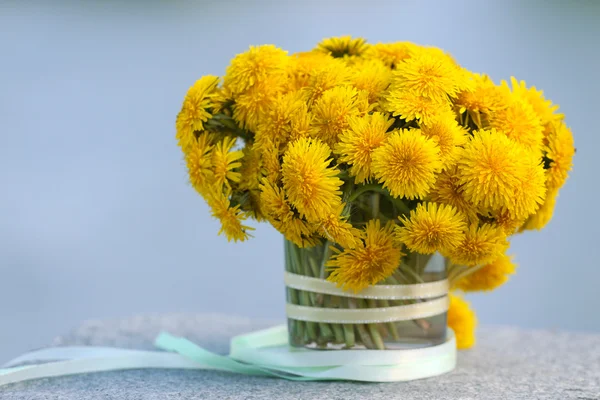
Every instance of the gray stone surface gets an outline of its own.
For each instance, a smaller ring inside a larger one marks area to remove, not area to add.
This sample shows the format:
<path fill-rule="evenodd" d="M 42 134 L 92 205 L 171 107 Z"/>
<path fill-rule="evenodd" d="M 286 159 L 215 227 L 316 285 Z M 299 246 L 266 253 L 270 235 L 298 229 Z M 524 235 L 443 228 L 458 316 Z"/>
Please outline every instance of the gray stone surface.
<path fill-rule="evenodd" d="M 271 378 L 250 377 L 215 371 L 142 370 L 100 373 L 40 380 L 15 384 L 0 389 L 0 400 L 47 399 L 86 399 L 132 399 L 155 400 L 178 399 L 385 399 L 563 399 L 600 399 L 600 335 L 594 334 L 523 330 L 507 327 L 487 327 L 479 328 L 477 346 L 472 350 L 460 352 L 457 370 L 443 376 L 411 382 L 375 384 L 338 382 L 292 382 Z M 193 315 L 142 316 L 113 321 L 91 321 L 54 341 L 54 345 L 108 345 L 151 350 L 154 337 L 161 330 L 184 336 L 211 350 L 226 353 L 229 336 L 272 325 L 278 321 L 257 320 L 213 314 Z"/>

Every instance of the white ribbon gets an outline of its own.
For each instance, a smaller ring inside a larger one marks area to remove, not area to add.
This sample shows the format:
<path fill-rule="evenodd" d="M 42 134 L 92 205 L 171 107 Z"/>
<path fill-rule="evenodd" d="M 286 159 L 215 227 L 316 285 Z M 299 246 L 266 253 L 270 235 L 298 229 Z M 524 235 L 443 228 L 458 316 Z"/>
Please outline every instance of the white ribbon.
<path fill-rule="evenodd" d="M 210 366 L 202 365 L 178 354 L 147 351 L 134 351 L 114 348 L 106 349 L 100 349 L 90 348 L 92 356 L 87 348 L 79 348 L 66 347 L 48 349 L 54 356 L 49 359 L 42 354 L 31 353 L 21 358 L 44 363 L 0 369 L 0 386 L 18 382 L 42 378 L 57 377 L 78 374 L 119 370 L 156 368 L 165 369 L 210 369 Z M 13 359 L 7 366 L 16 364 Z M 53 361 L 58 359 L 62 361 Z"/>
<path fill-rule="evenodd" d="M 280 367 L 294 367 L 301 368 L 361 365 L 362 366 L 379 366 L 401 364 L 406 364 L 416 366 L 419 362 L 446 356 L 455 352 L 455 343 L 453 331 L 448 328 L 446 340 L 439 345 L 422 348 L 418 348 L 395 350 L 316 350 L 287 346 L 287 329 L 284 325 L 272 328 L 272 337 L 278 337 L 283 338 L 278 342 L 267 342 L 259 343 L 256 338 L 247 339 L 251 334 L 233 338 L 231 344 L 230 357 L 252 364 L 259 364 Z M 259 331 L 260 334 L 268 331 Z"/>
<path fill-rule="evenodd" d="M 329 308 L 286 303 L 286 313 L 288 318 L 303 321 L 346 324 L 379 323 L 413 320 L 430 317 L 446 312 L 449 307 L 449 300 L 448 296 L 449 284 L 447 280 L 442 280 L 428 283 L 404 285 L 373 285 L 357 293 L 345 291 L 327 280 L 294 274 L 286 271 L 284 277 L 286 286 L 294 289 L 353 298 L 386 299 L 411 299 L 420 301 L 416 303 L 386 307 L 364 308 Z"/>
<path fill-rule="evenodd" d="M 343 324 L 350 323 L 358 324 L 365 323 L 380 323 L 411 320 L 425 318 L 437 315 L 448 310 L 449 304 L 449 298 L 446 296 L 441 298 L 425 302 L 406 305 L 376 308 L 351 309 L 331 308 L 323 308 L 304 306 L 286 303 L 286 313 L 288 317 L 295 320 Z"/>
<path fill-rule="evenodd" d="M 296 274 L 286 271 L 284 274 L 284 281 L 286 286 L 294 289 L 320 293 L 345 297 L 375 299 L 405 300 L 406 299 L 422 299 L 440 297 L 446 295 L 449 290 L 449 284 L 448 280 L 443 280 L 432 282 L 418 284 L 396 285 L 375 285 L 368 287 L 357 293 L 347 291 L 338 287 L 332 282 L 322 279 Z"/>
<path fill-rule="evenodd" d="M 405 381 L 435 376 L 451 371 L 456 366 L 456 345 L 453 331 L 448 328 L 446 341 L 439 345 L 427 348 L 394 350 L 343 350 L 321 351 L 291 348 L 287 343 L 287 328 L 284 325 L 232 338 L 231 351 L 229 356 L 218 355 L 207 351 L 187 340 L 162 333 L 156 340 L 157 347 L 180 354 L 151 351 L 143 351 L 98 347 L 60 347 L 36 351 L 20 357 L 5 365 L 6 369 L 0 369 L 0 386 L 12 383 L 34 379 L 94 372 L 149 368 L 204 369 L 221 370 L 260 376 L 273 376 L 291 380 L 309 381 L 316 380 L 344 380 L 370 382 L 384 382 Z M 18 364 L 36 362 L 36 365 L 18 366 Z"/>

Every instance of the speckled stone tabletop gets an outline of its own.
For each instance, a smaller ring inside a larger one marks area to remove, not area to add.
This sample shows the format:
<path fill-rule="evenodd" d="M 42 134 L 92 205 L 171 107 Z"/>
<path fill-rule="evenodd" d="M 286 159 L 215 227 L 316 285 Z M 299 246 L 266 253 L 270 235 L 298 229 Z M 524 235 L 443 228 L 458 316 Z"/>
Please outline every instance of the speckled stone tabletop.
<path fill-rule="evenodd" d="M 479 329 L 477 346 L 472 350 L 460 352 L 456 370 L 440 377 L 402 383 L 294 382 L 272 378 L 254 377 L 214 371 L 193 370 L 137 370 L 88 374 L 19 383 L 0 388 L 0 400 L 46 399 L 69 400 L 120 399 L 164 400 L 169 399 L 369 399 L 511 399 L 600 399 L 600 334 L 593 334 L 524 330 L 514 328 L 486 326 Z M 212 351 L 227 353 L 229 338 L 234 335 L 276 324 L 281 321 L 256 320 L 217 314 L 185 315 L 184 314 L 138 316 L 121 320 L 88 321 L 69 333 L 54 340 L 53 345 L 100 345 L 152 350 L 154 337 L 162 330 L 185 337 Z"/>

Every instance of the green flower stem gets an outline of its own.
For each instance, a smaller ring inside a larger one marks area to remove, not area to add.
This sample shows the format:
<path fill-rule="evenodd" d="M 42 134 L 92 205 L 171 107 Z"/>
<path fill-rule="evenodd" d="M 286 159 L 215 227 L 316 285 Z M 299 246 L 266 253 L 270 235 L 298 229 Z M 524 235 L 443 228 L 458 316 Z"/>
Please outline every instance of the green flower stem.
<path fill-rule="evenodd" d="M 320 269 L 314 255 L 312 257 L 308 255 L 308 266 L 309 268 L 307 272 L 312 276 L 315 277 L 319 277 L 320 275 Z M 308 252 L 304 252 L 305 255 Z"/>
<path fill-rule="evenodd" d="M 303 270 L 302 265 L 300 258 L 299 251 L 300 251 L 298 247 L 292 243 L 290 243 L 289 247 L 291 251 L 292 263 L 294 271 L 292 272 L 299 274 L 303 274 Z M 312 322 L 304 322 L 306 326 L 305 333 L 309 340 L 313 341 L 317 341 L 317 327 L 316 323 Z M 299 291 L 299 301 L 300 305 L 310 306 L 311 302 L 308 293 L 305 291 Z"/>
<path fill-rule="evenodd" d="M 380 332 L 378 328 L 383 326 L 384 325 L 374 324 L 367 324 L 367 327 L 374 341 L 374 345 L 376 349 L 383 350 L 385 349 L 385 345 Z"/>
<path fill-rule="evenodd" d="M 322 347 L 327 347 L 327 344 L 335 340 L 335 335 L 332 327 L 330 327 L 330 324 L 326 323 L 318 323 L 319 333 L 317 340 L 317 343 Z"/>
<path fill-rule="evenodd" d="M 309 330 L 309 337 L 314 340 L 316 340 L 319 345 L 326 345 L 328 341 L 332 340 L 334 337 L 334 333 L 328 323 L 323 323 L 307 322 L 307 325 L 310 325 Z M 306 251 L 302 251 L 302 264 L 304 275 L 314 277 L 319 277 L 319 268 L 315 259 L 314 251 L 311 255 Z M 308 296 L 308 306 L 318 306 L 317 301 L 317 293 L 302 291 Z M 315 332 L 318 326 L 318 333 L 315 338 L 310 336 L 313 325 Z"/>
<path fill-rule="evenodd" d="M 306 250 L 303 251 L 299 249 L 300 253 L 301 261 L 300 269 L 301 267 L 301 273 L 306 276 L 312 277 L 316 276 L 315 269 L 311 267 L 313 263 L 309 260 L 313 259 L 311 258 Z M 307 292 L 312 304 L 316 302 L 316 293 L 312 292 Z"/>
<path fill-rule="evenodd" d="M 379 327 L 384 325 L 373 323 L 369 324 L 365 324 L 369 332 L 372 339 L 373 344 L 376 349 L 383 350 L 385 349 L 385 345 L 383 339 L 379 330 Z"/>
<path fill-rule="evenodd" d="M 406 268 L 405 271 L 414 279 L 414 283 L 422 283 L 424 282 L 421 276 L 411 268 Z M 417 268 L 419 267 L 414 267 Z"/>
<path fill-rule="evenodd" d="M 385 194 L 385 190 L 381 185 L 377 184 L 366 184 L 368 185 L 364 185 L 360 186 L 348 197 L 347 202 L 350 203 L 354 202 L 358 197 L 365 193 L 369 191 L 378 192 L 384 194 Z"/>
<path fill-rule="evenodd" d="M 381 194 L 385 195 L 394 205 L 402 214 L 409 214 L 410 210 L 402 200 L 398 198 L 394 197 L 385 189 L 379 184 L 368 184 L 366 185 L 358 186 L 358 188 L 348 197 L 347 202 L 349 203 L 353 202 L 360 196 L 365 193 L 370 191 Z"/>
<path fill-rule="evenodd" d="M 380 200 L 381 196 L 380 193 L 374 193 L 371 195 L 372 215 L 372 219 L 376 219 L 380 213 Z"/>
<path fill-rule="evenodd" d="M 341 170 L 337 176 L 339 178 L 343 180 L 350 179 L 351 177 L 347 170 Z"/>
<path fill-rule="evenodd" d="M 353 348 L 355 345 L 355 336 L 354 329 L 352 325 L 353 324 L 343 324 L 342 326 L 344 334 L 344 341 L 347 348 Z"/>
<path fill-rule="evenodd" d="M 464 122 L 464 127 L 467 128 L 469 127 L 469 118 L 470 116 L 468 112 L 467 111 Z"/>
<path fill-rule="evenodd" d="M 369 349 L 375 349 L 375 345 L 371 339 L 371 338 L 364 324 L 354 324 L 354 326 L 364 346 Z"/>
<path fill-rule="evenodd" d="M 327 239 L 324 244 L 324 249 L 320 264 L 318 277 L 321 279 L 326 279 L 327 275 L 326 270 L 326 264 L 332 254 L 331 245 Z M 318 305 L 322 306 L 324 301 L 324 295 L 320 293 L 316 296 L 316 301 Z"/>
<path fill-rule="evenodd" d="M 319 326 L 321 334 L 326 337 L 331 337 L 333 336 L 336 343 L 344 343 L 344 336 L 342 328 L 337 324 L 332 324 L 320 323 Z M 325 278 L 325 265 L 332 252 L 329 247 L 329 241 L 325 241 L 323 255 L 320 261 L 320 266 L 316 267 L 316 271 L 315 275 L 323 279 Z M 314 300 L 315 305 L 321 307 L 327 306 L 330 304 L 325 304 L 325 296 L 321 293 L 317 293 Z"/>
<path fill-rule="evenodd" d="M 448 277 L 449 280 L 451 285 L 463 278 L 477 271 L 485 266 L 485 264 L 481 264 L 483 265 L 478 265 L 474 267 L 471 267 L 461 266 L 462 268 L 460 269 L 456 268 L 456 272 L 452 275 Z M 459 267 L 457 266 L 455 265 L 455 267 Z"/>
<path fill-rule="evenodd" d="M 431 324 L 427 320 L 423 319 L 412 320 L 414 324 L 416 324 L 420 328 L 424 330 L 428 330 Z M 397 305 L 411 304 L 415 302 L 419 302 L 423 300 L 417 299 L 413 301 L 405 301 L 399 300 Z M 410 271 L 412 276 L 419 282 L 422 283 L 423 281 L 421 277 L 417 275 L 408 268 L 404 271 Z M 398 279 L 394 276 L 390 276 L 388 279 L 391 284 L 400 284 Z M 405 276 L 404 278 L 399 280 L 407 283 L 408 281 Z M 402 274 L 399 269 L 394 272 Z"/>
<path fill-rule="evenodd" d="M 291 320 L 291 332 L 293 339 L 294 344 L 298 344 L 299 345 L 304 344 L 304 334 L 305 336 L 304 322 L 292 319 Z M 286 264 L 292 271 L 290 272 L 295 272 L 294 268 L 294 264 L 292 260 L 292 251 L 293 253 L 292 245 L 289 241 L 285 240 L 284 244 L 285 246 L 285 250 Z M 289 299 L 292 304 L 300 304 L 298 292 L 297 289 L 287 288 Z"/>
<path fill-rule="evenodd" d="M 317 341 L 318 337 L 317 328 L 317 323 L 309 321 L 305 322 L 307 328 L 308 338 L 313 341 Z M 312 302 L 308 292 L 304 291 L 300 291 L 300 301 L 301 305 L 307 306 L 311 306 Z"/>
<path fill-rule="evenodd" d="M 416 256 L 416 269 L 415 267 L 416 272 L 420 279 L 421 279 L 430 260 L 432 256 L 432 254 L 423 254 L 417 253 Z"/>
<path fill-rule="evenodd" d="M 355 205 L 359 209 L 366 212 L 371 213 L 372 209 L 370 205 L 362 203 L 356 202 Z M 376 217 L 374 218 L 381 220 L 382 224 L 384 224 L 393 219 L 395 219 L 387 216 L 380 212 L 376 215 Z M 353 223 L 357 225 L 358 226 L 365 226 L 366 222 L 361 223 L 353 221 Z"/>
<path fill-rule="evenodd" d="M 352 205 L 353 200 L 351 200 L 355 186 L 354 180 L 350 180 L 350 181 L 345 182 L 343 191 L 342 196 L 342 200 L 347 204 L 342 212 L 342 216 L 348 216 L 349 214 L 350 209 Z"/>
<path fill-rule="evenodd" d="M 319 331 L 320 334 L 318 340 L 320 343 L 326 345 L 328 341 L 334 340 L 335 336 L 333 329 L 330 325 L 329 323 L 318 323 Z"/>
<path fill-rule="evenodd" d="M 317 324 L 314 322 L 305 321 L 308 338 L 312 341 L 317 341 Z M 310 306 L 311 302 L 308 293 L 305 291 L 299 291 L 300 305 L 306 306 Z"/>
<path fill-rule="evenodd" d="M 452 283 L 456 281 L 456 277 L 457 277 L 465 272 L 468 268 L 467 266 L 455 264 L 452 264 L 451 266 L 447 268 L 448 272 L 448 280 Z"/>
<path fill-rule="evenodd" d="M 246 141 L 251 140 L 251 133 L 238 127 L 234 119 L 230 116 L 223 114 L 218 113 L 212 116 L 206 123 L 207 127 L 215 128 L 219 130 L 224 129 L 228 130 L 236 136 L 241 138 Z"/>
<path fill-rule="evenodd" d="M 345 338 L 344 331 L 341 324 L 330 324 L 333 329 L 334 333 L 335 343 L 343 343 L 345 342 Z"/>
<path fill-rule="evenodd" d="M 290 320 L 291 324 L 292 335 L 294 338 L 294 342 L 297 343 L 302 342 L 304 337 L 304 327 L 302 321 L 292 319 Z M 292 304 L 299 304 L 298 294 L 295 289 L 288 288 L 289 297 Z"/>
<path fill-rule="evenodd" d="M 393 283 L 391 284 L 406 284 L 410 281 L 408 279 L 400 269 L 396 269 L 398 270 L 394 271 L 393 275 L 389 277 L 390 279 Z"/>
<path fill-rule="evenodd" d="M 385 347 L 383 341 L 379 332 L 377 328 L 377 324 L 355 324 L 356 327 L 362 340 L 366 347 L 371 348 L 384 349 Z M 349 303 L 352 308 L 367 308 L 366 302 L 362 299 L 351 299 Z M 351 306 L 354 304 L 354 307 Z"/>
<path fill-rule="evenodd" d="M 344 330 L 344 340 L 346 344 L 346 347 L 350 349 L 356 345 L 356 336 L 354 333 L 354 324 L 343 324 L 342 326 Z M 354 300 L 347 297 L 342 297 L 342 303 L 345 308 L 356 308 L 356 303 L 352 302 Z"/>
<path fill-rule="evenodd" d="M 400 337 L 397 328 L 396 324 L 393 322 L 388 322 L 386 325 L 393 339 L 396 341 L 400 340 Z M 377 301 L 379 304 L 370 305 L 370 307 L 375 307 L 379 306 L 384 307 L 389 307 L 391 303 L 387 300 L 380 300 L 378 301 Z M 369 302 L 372 301 L 375 303 L 377 302 L 375 300 L 369 299 Z"/>
<path fill-rule="evenodd" d="M 474 120 L 478 128 L 481 129 L 483 128 L 483 124 L 481 120 L 481 116 L 479 112 L 478 112 L 475 114 L 476 118 Z"/>

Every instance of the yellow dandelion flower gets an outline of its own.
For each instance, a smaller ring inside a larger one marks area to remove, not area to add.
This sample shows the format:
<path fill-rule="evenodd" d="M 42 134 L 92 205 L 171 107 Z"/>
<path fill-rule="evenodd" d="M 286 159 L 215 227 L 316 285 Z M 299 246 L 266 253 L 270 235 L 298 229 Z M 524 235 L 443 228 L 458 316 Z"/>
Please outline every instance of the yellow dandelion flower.
<path fill-rule="evenodd" d="M 242 222 L 248 218 L 241 212 L 239 204 L 231 208 L 229 200 L 225 195 L 214 195 L 207 198 L 207 201 L 212 210 L 213 217 L 219 219 L 221 223 L 221 229 L 218 234 L 224 233 L 228 240 L 229 241 L 233 240 L 234 242 L 247 240 L 251 235 L 247 232 L 255 229 L 245 225 Z"/>
<path fill-rule="evenodd" d="M 260 199 L 260 191 L 256 189 L 253 189 L 248 191 L 243 195 L 247 196 L 246 200 L 241 204 L 241 209 L 250 217 L 259 222 L 267 221 Z"/>
<path fill-rule="evenodd" d="M 220 113 L 226 113 L 225 109 L 233 104 L 233 96 L 230 91 L 225 88 L 221 88 L 217 87 L 210 96 L 212 103 L 212 114 L 214 115 Z"/>
<path fill-rule="evenodd" d="M 319 240 L 314 238 L 315 228 L 302 219 L 296 214 L 287 200 L 283 189 L 278 186 L 273 184 L 265 177 L 260 186 L 260 201 L 266 217 L 275 229 L 282 233 L 286 239 L 294 243 L 301 248 L 315 246 Z"/>
<path fill-rule="evenodd" d="M 537 115 L 540 118 L 542 126 L 552 122 L 556 122 L 563 119 L 564 115 L 557 113 L 559 106 L 554 104 L 549 100 L 545 99 L 542 91 L 538 91 L 535 86 L 527 88 L 525 81 L 519 81 L 515 78 L 511 76 L 511 84 L 513 93 L 530 104 Z M 502 84 L 508 87 L 507 83 L 503 81 Z"/>
<path fill-rule="evenodd" d="M 439 148 L 435 142 L 421 134 L 420 130 L 416 129 L 407 130 L 403 129 L 392 133 L 384 144 L 373 151 L 372 156 L 372 170 L 375 176 L 394 197 L 405 197 L 409 199 L 421 198 L 425 197 L 436 180 L 436 174 L 441 170 L 442 166 L 439 156 Z"/>
<path fill-rule="evenodd" d="M 285 238 L 301 248 L 310 248 L 322 244 L 322 239 L 313 229 L 309 223 L 297 216 L 291 218 L 282 222 L 278 230 L 283 233 Z"/>
<path fill-rule="evenodd" d="M 195 82 L 193 86 L 189 89 L 184 99 L 182 107 L 176 119 L 176 138 L 180 147 L 185 152 L 191 147 L 196 139 L 194 131 L 202 132 L 204 128 L 203 124 L 212 117 L 209 111 L 214 105 L 211 99 L 211 95 L 216 89 L 219 79 L 218 77 L 209 75 L 203 77 Z"/>
<path fill-rule="evenodd" d="M 261 197 L 261 201 L 263 204 L 264 210 L 269 217 L 280 221 L 284 220 L 294 214 L 289 204 L 286 199 L 283 189 L 269 181 L 269 178 L 263 178 L 260 185 Z"/>
<path fill-rule="evenodd" d="M 357 247 L 353 249 L 346 249 L 333 255 L 326 265 L 331 272 L 327 280 L 335 283 L 340 287 L 358 292 L 367 287 L 373 285 L 390 276 L 399 265 L 402 254 L 399 248 L 393 244 L 393 225 L 389 223 L 382 227 L 379 220 L 372 220 L 367 223 Z"/>
<path fill-rule="evenodd" d="M 337 208 L 333 210 L 329 215 L 317 223 L 317 230 L 324 238 L 345 248 L 350 249 L 355 248 L 358 242 L 360 235 L 360 231 L 352 226 L 352 224 L 347 221 L 347 218 L 341 216 L 344 208 L 344 204 L 340 204 Z"/>
<path fill-rule="evenodd" d="M 472 347 L 475 343 L 475 331 L 477 324 L 477 319 L 474 311 L 470 309 L 469 303 L 461 297 L 450 294 L 450 306 L 447 315 L 447 324 L 455 333 L 457 348 L 460 349 L 467 349 Z"/>
<path fill-rule="evenodd" d="M 453 57 L 448 53 L 442 49 L 437 47 L 431 46 L 418 46 L 413 57 L 417 57 L 423 54 L 429 55 L 435 57 L 443 59 L 449 62 L 453 65 L 458 67 L 459 65 Z"/>
<path fill-rule="evenodd" d="M 462 187 L 456 167 L 452 167 L 440 173 L 437 178 L 436 182 L 429 193 L 428 199 L 433 202 L 446 204 L 454 207 L 459 211 L 466 215 L 469 221 L 473 222 L 478 220 L 477 211 L 471 203 L 466 200 L 463 194 Z"/>
<path fill-rule="evenodd" d="M 340 156 L 339 162 L 346 163 L 350 166 L 349 174 L 355 176 L 355 183 L 362 183 L 370 179 L 372 175 L 371 169 L 372 157 L 372 152 L 377 148 L 382 145 L 387 136 L 387 131 L 394 122 L 384 114 L 380 113 L 375 113 L 362 117 L 352 117 L 348 119 L 348 126 L 339 137 L 339 142 L 333 151 Z"/>
<path fill-rule="evenodd" d="M 502 229 L 503 229 L 507 236 L 514 234 L 518 228 L 522 226 L 525 221 L 526 217 L 516 217 L 507 209 L 505 208 L 501 210 L 489 213 L 486 217 L 492 218 L 493 223 Z"/>
<path fill-rule="evenodd" d="M 446 100 L 442 100 L 430 98 L 411 92 L 400 89 L 391 89 L 388 93 L 384 94 L 382 100 L 382 105 L 383 109 L 391 113 L 395 116 L 399 116 L 407 121 L 416 119 L 423 123 L 428 123 L 440 115 L 451 111 L 450 102 Z"/>
<path fill-rule="evenodd" d="M 244 155 L 242 151 L 230 151 L 236 145 L 236 138 L 226 137 L 224 139 L 218 142 L 212 152 L 212 162 L 214 173 L 215 183 L 220 186 L 225 184 L 229 186 L 229 182 L 239 183 L 242 175 L 234 170 L 239 168 L 243 164 L 239 161 Z"/>
<path fill-rule="evenodd" d="M 293 54 L 290 58 L 290 62 L 288 68 L 289 79 L 288 80 L 288 90 L 292 91 L 301 89 L 305 87 L 309 86 L 310 80 L 316 71 L 326 68 L 327 65 L 343 65 L 340 61 L 335 59 L 328 54 L 316 51 L 312 51 L 308 52 L 302 52 Z"/>
<path fill-rule="evenodd" d="M 389 85 L 391 81 L 391 71 L 383 62 L 376 59 L 367 59 L 355 63 L 352 67 L 352 71 L 351 82 L 353 86 L 368 93 L 368 99 L 370 103 L 376 103 L 383 92 Z"/>
<path fill-rule="evenodd" d="M 412 56 L 417 50 L 418 46 L 409 42 L 397 42 L 395 43 L 378 43 L 369 47 L 365 53 L 365 57 L 380 60 L 389 68 L 395 68 L 398 64 Z"/>
<path fill-rule="evenodd" d="M 494 130 L 490 131 L 475 131 L 471 140 L 465 145 L 464 150 L 460 154 L 457 171 L 465 199 L 477 207 L 493 210 L 497 210 L 513 201 L 514 188 L 520 185 L 520 180 L 525 174 L 521 158 L 524 154 L 523 149 L 503 134 Z"/>
<path fill-rule="evenodd" d="M 262 160 L 263 174 L 272 182 L 279 182 L 281 177 L 280 151 L 278 146 L 273 141 L 268 138 L 264 138 L 259 142 L 255 142 L 253 145 L 261 155 Z"/>
<path fill-rule="evenodd" d="M 258 147 L 261 147 L 263 141 L 269 141 L 277 148 L 284 149 L 288 142 L 301 138 L 316 135 L 317 129 L 311 125 L 313 117 L 305 102 L 301 91 L 291 91 L 277 97 L 273 102 L 268 112 L 259 122 L 255 134 L 255 139 Z"/>
<path fill-rule="evenodd" d="M 204 133 L 199 136 L 198 141 L 194 142 L 185 156 L 186 163 L 189 175 L 190 182 L 199 194 L 205 194 L 208 187 L 214 183 L 214 176 L 211 152 L 213 138 L 210 133 Z"/>
<path fill-rule="evenodd" d="M 339 187 L 344 183 L 337 176 L 340 170 L 329 166 L 331 162 L 331 150 L 327 145 L 317 139 L 300 139 L 289 145 L 284 155 L 281 168 L 283 185 L 288 199 L 300 213 L 304 217 L 310 222 L 317 222 L 327 217 L 341 202 Z"/>
<path fill-rule="evenodd" d="M 507 107 L 498 110 L 488 116 L 490 127 L 502 132 L 515 141 L 522 144 L 533 151 L 540 151 L 544 136 L 544 130 L 539 118 L 531 105 L 520 99 L 513 93 L 512 98 Z"/>
<path fill-rule="evenodd" d="M 265 80 L 269 77 L 271 79 L 277 78 L 284 79 L 287 73 L 287 65 L 289 60 L 287 56 L 287 52 L 278 48 L 273 45 L 264 45 L 262 46 L 251 46 L 249 50 L 234 57 L 227 68 L 224 80 L 224 87 L 235 95 L 237 95 L 246 91 L 257 83 Z"/>
<path fill-rule="evenodd" d="M 456 92 L 466 92 L 474 90 L 475 86 L 475 83 L 472 76 L 472 72 L 460 66 L 450 54 L 439 48 L 435 47 L 428 47 L 418 46 L 412 58 L 426 57 L 424 58 L 430 57 L 447 67 L 443 69 L 447 69 L 448 73 L 453 73 L 455 76 Z M 436 79 L 435 75 L 435 71 L 441 71 L 440 67 L 435 67 L 434 63 L 428 62 L 421 71 L 426 77 L 428 74 L 431 79 Z M 451 95 L 451 97 L 456 98 L 456 93 L 455 95 Z"/>
<path fill-rule="evenodd" d="M 401 220 L 404 226 L 396 226 L 396 236 L 398 240 L 406 245 L 410 250 L 424 254 L 432 254 L 438 251 L 442 251 L 447 252 L 452 250 L 460 244 L 464 237 L 464 231 L 467 225 L 465 216 L 460 213 L 454 207 L 442 204 L 430 203 L 420 203 L 415 210 L 410 211 L 410 218 L 402 217 Z"/>
<path fill-rule="evenodd" d="M 445 256 L 449 256 L 452 262 L 459 265 L 474 266 L 491 262 L 501 255 L 508 247 L 508 243 L 506 239 L 506 234 L 501 227 L 488 224 L 484 224 L 478 227 L 477 224 L 471 224 L 466 231 L 462 241 L 456 248 L 449 252 L 444 253 Z"/>
<path fill-rule="evenodd" d="M 290 119 L 289 136 L 288 142 L 292 142 L 298 139 L 302 138 L 306 138 L 318 136 L 318 128 L 312 125 L 314 117 L 312 112 L 308 111 L 308 107 L 304 103 L 296 112 L 292 114 Z"/>
<path fill-rule="evenodd" d="M 368 47 L 365 39 L 361 38 L 353 38 L 350 36 L 343 36 L 339 37 L 333 37 L 322 40 L 317 46 L 317 50 L 327 53 L 336 58 L 341 58 L 345 56 L 359 56 L 363 54 Z"/>
<path fill-rule="evenodd" d="M 355 116 L 363 115 L 367 112 L 369 107 L 367 98 L 368 94 L 365 92 L 349 86 L 340 86 L 326 91 L 319 100 L 315 102 L 312 111 L 314 117 L 313 126 L 318 129 L 317 137 L 332 147 L 337 143 L 339 134 L 348 127 L 348 119 Z"/>
<path fill-rule="evenodd" d="M 513 187 L 512 194 L 507 200 L 505 208 L 513 219 L 521 222 L 536 211 L 544 201 L 546 190 L 545 182 L 546 178 L 543 167 L 539 155 L 529 152 L 522 152 L 520 159 L 522 169 L 518 184 Z"/>
<path fill-rule="evenodd" d="M 573 158 L 575 154 L 574 141 L 571 130 L 562 122 L 556 124 L 552 124 L 553 128 L 548 137 L 548 144 L 546 148 L 546 158 L 549 163 L 549 167 L 546 172 L 547 174 L 547 185 L 549 189 L 558 189 L 562 187 L 566 180 L 569 172 L 572 168 Z"/>
<path fill-rule="evenodd" d="M 308 81 L 308 85 L 302 89 L 307 102 L 310 106 L 324 94 L 327 91 L 336 87 L 350 84 L 352 72 L 350 68 L 341 60 L 332 58 L 331 61 L 319 68 L 311 72 L 310 77 Z"/>
<path fill-rule="evenodd" d="M 248 145 L 242 149 L 243 155 L 241 162 L 241 166 L 239 170 L 240 175 L 240 179 L 238 187 L 241 190 L 258 190 L 262 179 L 262 172 L 261 174 L 262 167 L 261 156 L 258 150 L 254 146 Z"/>
<path fill-rule="evenodd" d="M 255 134 L 256 141 L 260 144 L 263 140 L 267 139 L 271 141 L 278 147 L 287 141 L 290 135 L 291 128 L 290 124 L 293 116 L 299 112 L 307 112 L 306 105 L 302 98 L 302 94 L 298 91 L 290 92 L 284 95 L 281 95 L 274 99 L 270 108 L 264 117 L 258 124 Z"/>
<path fill-rule="evenodd" d="M 283 81 L 273 78 L 269 78 L 259 82 L 242 94 L 237 97 L 234 105 L 233 114 L 234 119 L 238 122 L 240 126 L 253 132 L 257 130 L 260 121 L 266 117 L 279 97 L 283 89 Z"/>
<path fill-rule="evenodd" d="M 506 107 L 509 101 L 510 93 L 502 88 L 494 84 L 489 76 L 474 73 L 469 74 L 473 82 L 473 86 L 471 90 L 466 90 L 459 92 L 455 104 L 461 114 L 467 111 L 474 113 L 481 113 L 488 114 Z"/>
<path fill-rule="evenodd" d="M 497 288 L 507 282 L 509 278 L 516 271 L 516 266 L 512 261 L 510 256 L 503 254 L 495 260 L 470 274 L 456 282 L 455 286 L 456 288 L 467 292 L 472 291 L 489 291 Z"/>
<path fill-rule="evenodd" d="M 408 91 L 414 94 L 435 100 L 441 102 L 447 100 L 448 96 L 455 97 L 461 88 L 468 86 L 463 82 L 465 78 L 458 67 L 445 55 L 441 56 L 430 51 L 422 51 L 398 64 L 397 64 L 393 75 L 392 86 L 392 90 Z"/>
<path fill-rule="evenodd" d="M 443 113 L 428 123 L 421 126 L 421 130 L 424 135 L 434 140 L 438 145 L 440 149 L 440 155 L 444 168 L 454 165 L 458 158 L 459 148 L 466 143 L 469 133 L 466 129 L 458 125 L 454 113 Z"/>
<path fill-rule="evenodd" d="M 521 230 L 539 230 L 545 227 L 549 223 L 552 218 L 557 197 L 558 197 L 558 189 L 548 190 L 544 202 L 535 214 L 531 215 L 524 224 Z"/>
<path fill-rule="evenodd" d="M 243 204 L 242 209 L 250 214 L 256 220 L 261 221 L 265 219 L 260 200 L 260 183 L 262 179 L 262 160 L 260 154 L 253 145 L 246 145 L 243 149 L 243 157 L 241 160 L 241 166 L 239 170 L 241 176 L 238 186 L 238 190 L 246 193 L 248 197 L 248 204 Z"/>

